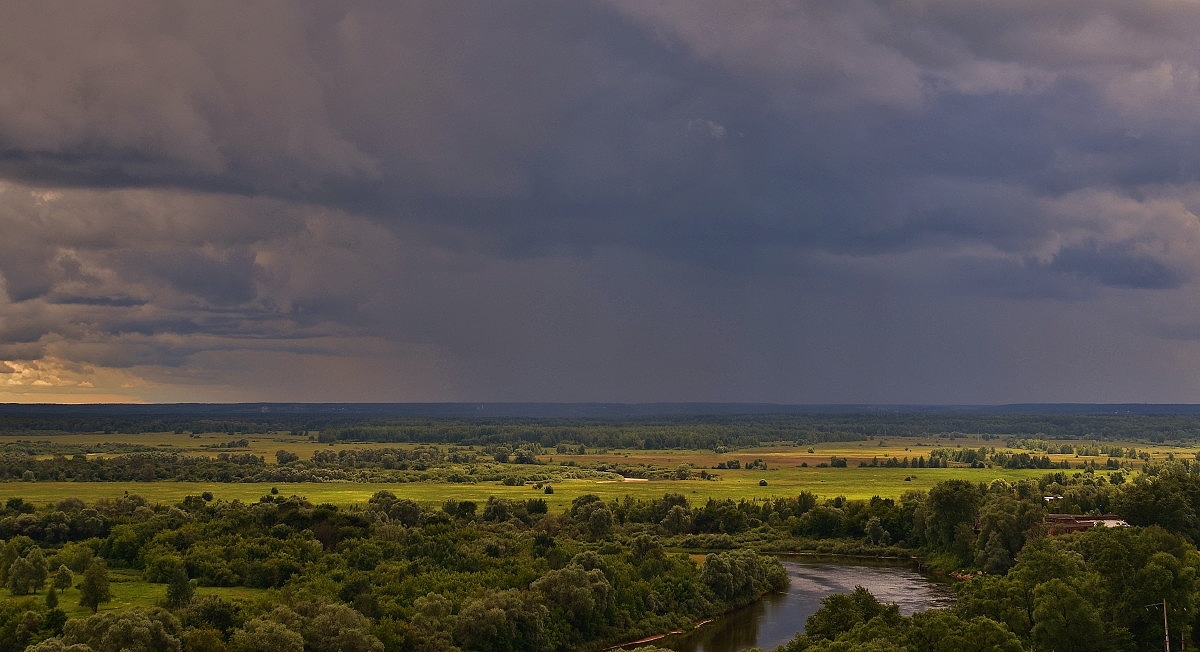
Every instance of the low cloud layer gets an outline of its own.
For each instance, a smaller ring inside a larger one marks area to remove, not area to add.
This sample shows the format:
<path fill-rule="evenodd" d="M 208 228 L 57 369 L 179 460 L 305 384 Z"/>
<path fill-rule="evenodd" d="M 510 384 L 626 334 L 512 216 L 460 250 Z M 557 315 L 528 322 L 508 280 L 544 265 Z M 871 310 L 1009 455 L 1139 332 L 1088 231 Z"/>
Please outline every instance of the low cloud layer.
<path fill-rule="evenodd" d="M 621 401 L 704 400 L 800 402 L 1198 401 L 1200 188 L 1200 7 L 1174 2 L 866 2 L 614 2 L 542 3 L 37 3 L 9 7 L 0 41 L 0 400 Z"/>

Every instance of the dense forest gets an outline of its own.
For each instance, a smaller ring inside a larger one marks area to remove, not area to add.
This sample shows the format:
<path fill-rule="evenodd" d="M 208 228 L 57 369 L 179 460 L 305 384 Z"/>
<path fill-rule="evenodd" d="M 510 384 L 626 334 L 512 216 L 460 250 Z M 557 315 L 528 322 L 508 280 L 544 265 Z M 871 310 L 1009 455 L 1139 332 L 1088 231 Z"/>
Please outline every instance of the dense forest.
<path fill-rule="evenodd" d="M 788 580 L 774 554 L 799 552 L 903 559 L 958 576 L 955 607 L 905 616 L 864 591 L 829 598 L 785 650 L 1154 650 L 1163 646 L 1165 615 L 1172 640 L 1196 646 L 1200 557 L 1200 464 L 1191 459 L 1152 459 L 1127 442 L 1187 437 L 1194 425 L 1187 416 L 1130 415 L 1110 418 L 1125 424 L 1120 445 L 1109 445 L 1101 434 L 1110 417 L 1070 414 L 1054 431 L 1047 416 L 970 416 L 976 423 L 937 434 L 949 438 L 995 420 L 995 441 L 1020 445 L 1025 452 L 983 447 L 930 448 L 925 455 L 861 463 L 878 465 L 1045 468 L 1040 477 L 1020 481 L 951 479 L 893 498 L 854 500 L 805 491 L 772 499 L 693 499 L 671 491 L 655 499 L 578 497 L 564 510 L 551 509 L 542 490 L 524 499 L 448 500 L 429 506 L 382 490 L 360 505 L 315 504 L 302 496 L 269 493 L 252 502 L 225 500 L 201 489 L 174 504 L 153 503 L 135 494 L 92 500 L 71 496 L 44 505 L 10 497 L 0 511 L 0 583 L 12 597 L 0 599 L 0 649 L 80 652 L 118 650 L 594 650 L 695 624 L 780 589 Z M 740 441 L 809 443 L 812 431 L 876 437 L 882 422 L 818 415 L 754 416 L 618 421 L 460 419 L 329 424 L 310 435 L 328 440 L 306 460 L 281 449 L 273 461 L 241 451 L 240 421 L 208 455 L 114 448 L 101 457 L 59 448 L 51 431 L 10 446 L 0 456 L 0 477 L 9 480 L 184 480 L 212 483 L 287 478 L 298 481 L 493 482 L 546 485 L 563 478 L 679 472 L 671 469 L 580 463 L 543 464 L 542 457 L 565 446 L 573 453 L 623 440 L 732 448 Z M 157 606 L 107 610 L 113 576 L 132 577 L 158 596 Z M 1130 527 L 1057 528 L 1049 513 L 1116 515 Z M 1109 464 L 1042 465 L 1068 446 L 1108 458 Z M 213 586 L 253 591 L 241 599 L 205 592 Z M 887 437 L 900 437 L 909 416 L 886 423 Z M 1087 432 L 1091 444 L 1059 440 L 1071 429 Z M 66 605 L 82 605 L 93 615 L 68 617 Z M 386 441 L 398 444 L 355 448 L 350 440 Z"/>
<path fill-rule="evenodd" d="M 94 406 L 54 406 L 36 410 L 0 405 L 0 433 L 111 432 L 224 432 L 232 435 L 281 431 L 318 433 L 322 441 L 362 441 L 470 445 L 537 443 L 548 448 L 564 441 L 594 447 L 659 449 L 672 448 L 712 448 L 720 445 L 741 447 L 780 441 L 807 443 L 860 440 L 875 437 L 954 437 L 968 433 L 1002 438 L 1023 437 L 1050 439 L 1139 440 L 1153 442 L 1200 440 L 1200 418 L 1196 414 L 1154 410 L 1142 405 L 1142 411 L 1098 414 L 1089 411 L 1056 413 L 890 410 L 866 412 L 833 412 L 655 415 L 613 418 L 584 417 L 462 416 L 397 416 L 383 406 L 358 414 L 332 408 L 312 411 L 248 406 L 241 409 L 194 406 L 117 406 L 104 411 Z"/>
<path fill-rule="evenodd" d="M 137 568 L 146 581 L 164 584 L 163 608 L 67 621 L 41 597 L 5 602 L 8 620 L 0 631 L 0 648 L 15 649 L 46 639 L 30 649 L 53 650 L 84 643 L 94 649 L 262 650 L 279 645 L 293 650 L 549 650 L 588 647 L 675 628 L 744 604 L 787 583 L 782 567 L 775 559 L 725 542 L 698 563 L 687 555 L 667 552 L 657 521 L 692 520 L 687 502 L 671 497 L 655 505 L 608 505 L 591 495 L 575 500 L 566 514 L 548 515 L 545 500 L 512 501 L 493 499 L 482 505 L 451 501 L 432 511 L 388 492 L 378 492 L 362 510 L 312 504 L 299 497 L 266 497 L 254 504 L 230 503 L 195 495 L 174 506 L 155 506 L 134 495 L 90 505 L 71 498 L 39 511 L 20 500 L 10 500 L 4 510 L 5 545 L 0 551 L 0 578 L 14 593 L 41 594 L 58 585 L 58 599 L 88 599 L 92 595 L 68 581 L 56 585 L 57 574 L 83 576 L 97 568 Z M 190 595 L 192 585 L 277 589 L 258 602 L 240 603 Z M 113 637 L 137 636 L 150 632 L 155 640 L 141 643 Z M 155 621 L 148 629 L 137 622 Z"/>

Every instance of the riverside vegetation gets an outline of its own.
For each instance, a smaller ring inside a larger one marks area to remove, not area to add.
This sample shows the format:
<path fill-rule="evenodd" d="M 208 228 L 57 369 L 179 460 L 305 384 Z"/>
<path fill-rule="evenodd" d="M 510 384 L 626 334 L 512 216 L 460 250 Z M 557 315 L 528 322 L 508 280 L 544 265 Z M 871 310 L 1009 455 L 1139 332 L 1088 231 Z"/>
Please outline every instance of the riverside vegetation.
<path fill-rule="evenodd" d="M 830 597 L 786 650 L 1038 649 L 1043 650 L 1159 649 L 1165 607 L 1172 640 L 1194 644 L 1200 533 L 1200 474 L 1192 417 L 961 417 L 895 418 L 808 415 L 633 421 L 409 419 L 317 423 L 263 418 L 124 423 L 9 419 L 0 441 L 0 486 L 6 501 L 0 513 L 0 580 L 9 596 L 0 601 L 0 649 L 59 650 L 543 650 L 596 649 L 694 625 L 780 588 L 787 575 L 770 553 L 793 552 L 908 558 L 963 576 L 956 607 L 904 616 L 864 591 Z M 1133 526 L 1048 536 L 1046 511 L 1118 514 Z M 870 497 L 840 490 L 868 479 L 880 482 Z M 347 487 L 360 487 L 359 499 L 326 499 Z M 252 498 L 228 496 L 240 487 L 255 492 Z M 177 492 L 169 499 L 153 490 L 164 485 Z"/>

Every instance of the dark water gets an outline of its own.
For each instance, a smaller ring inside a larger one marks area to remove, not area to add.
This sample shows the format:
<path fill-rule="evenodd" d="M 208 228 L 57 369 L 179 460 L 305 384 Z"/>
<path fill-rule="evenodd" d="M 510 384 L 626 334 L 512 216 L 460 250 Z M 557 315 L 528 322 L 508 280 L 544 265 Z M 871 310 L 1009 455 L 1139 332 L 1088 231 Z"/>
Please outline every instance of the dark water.
<path fill-rule="evenodd" d="M 908 567 L 847 565 L 840 563 L 783 560 L 791 579 L 787 594 L 771 594 L 755 604 L 731 613 L 688 634 L 671 636 L 652 644 L 681 652 L 735 652 L 755 647 L 770 650 L 789 641 L 798 633 L 803 631 L 805 620 L 820 607 L 820 599 L 832 593 L 851 593 L 859 584 L 872 592 L 881 602 L 897 604 L 904 615 L 925 609 L 949 606 L 954 600 L 949 586 L 933 582 Z"/>

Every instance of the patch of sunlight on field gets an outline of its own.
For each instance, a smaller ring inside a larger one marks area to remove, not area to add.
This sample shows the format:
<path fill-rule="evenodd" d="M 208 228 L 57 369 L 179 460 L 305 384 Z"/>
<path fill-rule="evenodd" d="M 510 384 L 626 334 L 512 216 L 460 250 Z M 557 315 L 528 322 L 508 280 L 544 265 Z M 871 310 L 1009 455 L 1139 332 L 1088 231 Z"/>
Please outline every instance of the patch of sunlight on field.
<path fill-rule="evenodd" d="M 538 456 L 547 472 L 561 470 L 564 462 L 585 467 L 601 463 L 630 472 L 647 466 L 669 471 L 685 466 L 697 473 L 702 470 L 719 476 L 718 480 L 656 480 L 647 482 L 572 480 L 553 482 L 553 495 L 531 486 L 504 486 L 497 482 L 474 484 L 426 483 L 211 483 L 166 481 L 160 482 L 0 482 L 0 501 L 16 496 L 44 506 L 74 495 L 88 501 L 118 497 L 126 493 L 139 494 L 153 503 L 176 504 L 187 495 L 211 492 L 219 499 L 255 502 L 275 488 L 281 496 L 301 495 L 313 502 L 346 505 L 362 504 L 376 492 L 384 489 L 427 505 L 438 505 L 450 498 L 484 503 L 490 495 L 512 499 L 545 498 L 552 508 L 566 508 L 574 498 L 591 493 L 610 501 L 626 497 L 659 498 L 666 493 L 681 493 L 694 504 L 711 499 L 769 499 L 810 491 L 825 499 L 843 495 L 849 499 L 898 498 L 909 490 L 927 490 L 939 481 L 956 478 L 988 483 L 996 479 L 1011 481 L 1040 477 L 1061 469 L 943 468 L 859 467 L 860 463 L 926 458 L 933 449 L 993 449 L 1013 451 L 997 438 L 929 436 L 796 445 L 789 442 L 717 452 L 706 450 L 593 449 L 586 454 L 562 454 L 548 449 Z M 56 445 L 142 444 L 165 450 L 213 456 L 221 452 L 252 452 L 275 464 L 274 452 L 283 448 L 309 460 L 316 450 L 341 450 L 385 447 L 412 448 L 418 444 L 405 443 L 389 444 L 355 442 L 317 443 L 309 435 L 286 432 L 248 434 L 159 432 L 138 434 L 121 433 L 25 434 L 0 436 L 0 443 L 49 441 Z M 1134 448 L 1154 459 L 1196 455 L 1191 447 L 1108 441 L 1104 445 Z M 1076 466 L 1089 459 L 1101 467 L 1108 457 L 1050 453 L 1050 459 Z M 755 460 L 763 460 L 769 470 L 714 469 L 735 459 L 743 467 Z M 249 448 L 220 449 L 206 447 L 245 438 Z M 833 457 L 846 459 L 846 468 L 828 466 Z M 1096 444 L 1087 440 L 1057 440 L 1053 443 Z M 1080 472 L 1075 468 L 1061 471 L 1072 475 Z M 524 471 L 530 467 L 514 465 Z"/>
<path fill-rule="evenodd" d="M 909 490 L 926 490 L 942 480 L 961 479 L 987 483 L 999 478 L 1010 482 L 1041 477 L 1054 470 L 1028 470 L 949 468 L 851 468 L 788 467 L 763 470 L 717 470 L 720 480 L 681 480 L 625 481 L 569 480 L 551 483 L 554 493 L 548 494 L 532 485 L 506 486 L 499 483 L 462 484 L 440 483 L 277 483 L 117 482 L 0 482 L 0 501 L 17 496 L 38 505 L 52 504 L 72 495 L 90 502 L 100 498 L 116 498 L 127 493 L 140 495 L 152 503 L 175 504 L 188 495 L 199 495 L 208 490 L 216 499 L 255 502 L 275 489 L 283 496 L 300 495 L 315 503 L 328 503 L 344 506 L 364 503 L 377 491 L 383 490 L 435 507 L 448 499 L 471 500 L 482 504 L 490 496 L 514 499 L 544 498 L 552 508 L 566 509 L 575 498 L 592 493 L 608 501 L 624 498 L 656 499 L 667 493 L 682 493 L 693 505 L 711 499 L 761 499 L 794 496 L 805 490 L 824 498 L 843 496 L 850 499 L 899 498 Z"/>
<path fill-rule="evenodd" d="M 149 607 L 159 605 L 166 599 L 166 585 L 144 582 L 139 571 L 128 569 L 109 569 L 108 574 L 112 601 L 99 606 L 99 611 L 120 611 L 132 607 Z M 230 601 L 239 600 L 254 600 L 269 593 L 268 589 L 255 589 L 243 587 L 197 587 L 194 596 L 215 595 Z M 80 593 L 78 588 L 72 587 L 59 593 L 59 607 L 71 618 L 82 618 L 92 615 L 91 609 L 79 605 Z M 38 594 L 27 596 L 13 596 L 6 588 L 0 594 L 5 597 L 34 600 L 40 602 L 44 601 L 47 588 Z M 75 583 L 82 581 L 82 574 L 76 574 Z"/>

